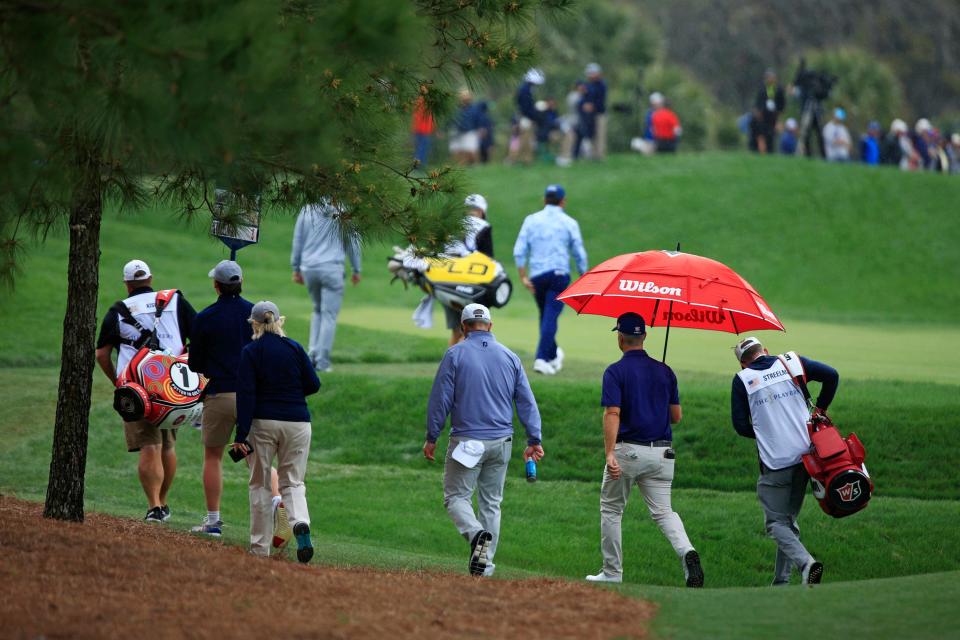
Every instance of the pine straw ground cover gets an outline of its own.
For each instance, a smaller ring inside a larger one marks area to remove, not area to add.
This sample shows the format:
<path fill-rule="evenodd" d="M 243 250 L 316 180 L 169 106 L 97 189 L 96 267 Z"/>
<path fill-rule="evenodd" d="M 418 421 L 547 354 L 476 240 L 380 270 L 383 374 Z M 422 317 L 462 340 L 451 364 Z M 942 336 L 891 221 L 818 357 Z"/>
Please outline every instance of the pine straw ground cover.
<path fill-rule="evenodd" d="M 42 519 L 41 505 L 0 496 L 0 629 L 6 638 L 89 638 L 148 636 L 154 638 L 244 638 L 263 637 L 360 638 L 403 637 L 431 638 L 468 637 L 581 638 L 644 637 L 656 607 L 641 600 L 628 598 L 611 591 L 560 580 L 487 580 L 435 572 L 388 572 L 365 569 L 340 569 L 258 559 L 236 548 L 166 528 L 94 513 L 82 525 Z"/>

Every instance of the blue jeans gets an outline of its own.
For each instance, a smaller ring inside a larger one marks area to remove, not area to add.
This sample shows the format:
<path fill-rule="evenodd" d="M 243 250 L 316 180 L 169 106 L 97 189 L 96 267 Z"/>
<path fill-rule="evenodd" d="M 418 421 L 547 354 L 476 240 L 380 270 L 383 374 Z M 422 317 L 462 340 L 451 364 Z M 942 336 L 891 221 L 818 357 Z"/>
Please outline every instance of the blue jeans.
<path fill-rule="evenodd" d="M 535 291 L 535 299 L 540 313 L 540 337 L 535 358 L 550 361 L 556 358 L 557 352 L 556 336 L 558 325 L 558 318 L 564 307 L 564 303 L 555 298 L 570 284 L 570 277 L 568 273 L 556 271 L 549 271 L 531 278 Z"/>
<path fill-rule="evenodd" d="M 432 136 L 428 134 L 414 134 L 414 157 L 419 163 L 419 168 L 423 169 L 426 167 L 432 140 L 431 141 Z"/>

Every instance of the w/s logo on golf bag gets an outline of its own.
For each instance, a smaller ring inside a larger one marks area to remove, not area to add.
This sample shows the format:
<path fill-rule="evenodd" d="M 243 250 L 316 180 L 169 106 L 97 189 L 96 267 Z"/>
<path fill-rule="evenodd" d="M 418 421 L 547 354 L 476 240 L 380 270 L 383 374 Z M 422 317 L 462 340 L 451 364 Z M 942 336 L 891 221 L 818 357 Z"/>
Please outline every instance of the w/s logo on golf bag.
<path fill-rule="evenodd" d="M 848 483 L 836 489 L 838 495 L 841 501 L 846 502 L 853 502 L 861 495 L 860 480 Z"/>

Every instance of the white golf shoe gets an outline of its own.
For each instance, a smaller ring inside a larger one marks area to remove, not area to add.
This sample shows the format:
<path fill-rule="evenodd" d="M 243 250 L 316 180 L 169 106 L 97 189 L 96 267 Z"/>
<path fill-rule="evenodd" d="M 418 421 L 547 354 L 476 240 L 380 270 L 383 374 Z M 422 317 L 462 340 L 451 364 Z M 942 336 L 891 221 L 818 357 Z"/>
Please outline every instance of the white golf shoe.
<path fill-rule="evenodd" d="M 594 582 L 609 583 L 622 583 L 622 576 L 610 576 L 602 571 L 595 575 L 587 575 L 585 578 L 586 581 Z"/>
<path fill-rule="evenodd" d="M 556 356 L 553 360 L 549 361 L 549 364 L 554 368 L 555 372 L 560 372 L 562 368 L 565 355 L 563 351 L 560 347 L 557 347 Z"/>
<path fill-rule="evenodd" d="M 541 359 L 536 359 L 533 366 L 533 371 L 546 375 L 555 375 L 557 371 L 550 363 L 545 360 Z"/>

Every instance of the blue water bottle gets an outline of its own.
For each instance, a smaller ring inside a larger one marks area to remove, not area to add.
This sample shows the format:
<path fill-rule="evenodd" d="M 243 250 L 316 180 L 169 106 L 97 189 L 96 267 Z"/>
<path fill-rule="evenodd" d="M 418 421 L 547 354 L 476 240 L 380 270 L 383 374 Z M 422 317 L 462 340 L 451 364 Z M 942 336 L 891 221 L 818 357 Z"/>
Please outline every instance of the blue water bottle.
<path fill-rule="evenodd" d="M 536 462 L 533 457 L 527 459 L 525 466 L 526 472 L 526 477 L 527 481 L 532 483 L 537 481 L 537 469 Z"/>

